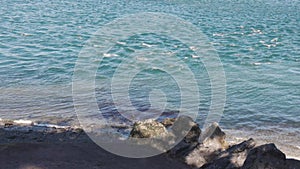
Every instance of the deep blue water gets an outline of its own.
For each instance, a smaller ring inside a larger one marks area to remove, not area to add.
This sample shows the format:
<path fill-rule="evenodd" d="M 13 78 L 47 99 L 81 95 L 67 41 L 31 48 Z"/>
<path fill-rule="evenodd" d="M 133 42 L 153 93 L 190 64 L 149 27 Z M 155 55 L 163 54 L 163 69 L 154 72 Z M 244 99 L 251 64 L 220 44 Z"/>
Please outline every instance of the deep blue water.
<path fill-rule="evenodd" d="M 0 0 L 0 15 L 0 118 L 49 120 L 53 122 L 62 121 L 76 121 L 76 115 L 73 107 L 71 86 L 74 67 L 79 53 L 87 40 L 102 26 L 124 15 L 142 12 L 160 12 L 175 15 L 197 26 L 206 36 L 218 53 L 225 71 L 227 84 L 227 96 L 224 114 L 220 122 L 223 127 L 231 129 L 245 128 L 253 130 L 275 129 L 299 134 L 300 124 L 300 2 L 290 0 L 242 1 L 163 1 L 146 1 L 142 0 L 128 1 L 98 1 L 94 0 L 80 1 L 54 1 Z M 180 94 L 175 82 L 161 71 L 149 70 L 138 74 L 132 84 L 130 94 L 137 109 L 141 110 L 149 108 L 148 92 L 153 88 L 163 89 L 169 100 L 167 108 L 172 109 L 178 108 L 178 98 Z M 140 41 L 150 44 L 161 45 L 166 48 L 176 45 L 176 41 L 148 34 L 135 37 L 129 37 L 124 43 L 115 45 L 111 52 L 117 54 L 104 60 L 97 73 L 99 83 L 110 85 L 109 80 L 121 60 L 117 60 L 143 48 Z M 199 89 L 202 93 L 198 121 L 202 122 L 209 108 L 210 98 L 209 80 L 200 58 L 192 58 L 192 53 L 183 46 L 169 50 L 177 51 L 177 55 L 184 58 L 187 65 L 198 75 Z M 111 105 L 109 87 L 96 89 L 97 97 L 101 109 L 108 113 L 116 113 L 115 107 Z"/>

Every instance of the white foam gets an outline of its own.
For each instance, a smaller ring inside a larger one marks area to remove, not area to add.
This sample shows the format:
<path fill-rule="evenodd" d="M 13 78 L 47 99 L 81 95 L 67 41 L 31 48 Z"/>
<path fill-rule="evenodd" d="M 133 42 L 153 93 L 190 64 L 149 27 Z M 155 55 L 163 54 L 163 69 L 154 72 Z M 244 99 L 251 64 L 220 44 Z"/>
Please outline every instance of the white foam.
<path fill-rule="evenodd" d="M 192 58 L 200 58 L 200 56 L 196 55 L 192 55 Z"/>
<path fill-rule="evenodd" d="M 194 51 L 196 51 L 197 48 L 194 46 L 190 46 L 189 48 Z"/>
<path fill-rule="evenodd" d="M 105 57 L 114 57 L 119 55 L 115 54 L 106 53 L 102 55 Z"/>
<path fill-rule="evenodd" d="M 104 46 L 93 44 L 92 46 L 96 48 L 99 48 Z"/>
<path fill-rule="evenodd" d="M 43 127 L 53 128 L 62 129 L 66 129 L 71 127 L 69 126 L 63 126 L 50 124 L 36 123 L 34 123 L 34 126 Z"/>
<path fill-rule="evenodd" d="M 221 33 L 213 33 L 213 36 L 217 36 L 222 37 L 225 35 Z"/>
<path fill-rule="evenodd" d="M 29 120 L 25 120 L 22 119 L 18 120 L 14 120 L 13 122 L 17 124 L 21 124 L 32 125 L 33 123 L 33 122 Z"/>
<path fill-rule="evenodd" d="M 276 44 L 267 44 L 265 41 L 261 40 L 262 41 L 258 41 L 263 45 L 267 47 L 267 48 L 276 47 Z M 274 39 L 276 39 L 275 37 Z M 271 40 L 271 42 L 272 42 L 272 41 Z"/>
<path fill-rule="evenodd" d="M 251 28 L 253 33 L 262 34 L 262 31 L 258 29 Z"/>
<path fill-rule="evenodd" d="M 272 42 L 277 42 L 278 40 L 278 38 L 275 38 L 270 41 Z"/>

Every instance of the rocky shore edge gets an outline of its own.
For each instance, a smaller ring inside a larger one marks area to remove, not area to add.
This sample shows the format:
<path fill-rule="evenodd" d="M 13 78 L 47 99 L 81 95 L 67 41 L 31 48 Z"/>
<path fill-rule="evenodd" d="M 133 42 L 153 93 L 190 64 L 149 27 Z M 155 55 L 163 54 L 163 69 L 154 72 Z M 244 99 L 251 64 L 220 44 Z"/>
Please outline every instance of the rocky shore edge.
<path fill-rule="evenodd" d="M 217 123 L 213 123 L 202 132 L 200 129 L 198 124 L 188 117 L 181 116 L 177 119 L 184 121 L 180 124 L 189 125 L 191 129 L 187 134 L 182 141 L 166 153 L 172 157 L 176 158 L 192 167 L 202 169 L 300 169 L 300 161 L 293 159 L 287 159 L 285 154 L 278 149 L 273 143 L 256 146 L 256 141 L 251 138 L 238 144 L 230 145 L 226 142 L 226 135 L 218 125 Z M 131 132 L 130 137 L 151 137 L 159 135 L 166 135 L 175 128 L 167 129 L 175 123 L 175 119 L 166 119 L 160 123 L 154 120 L 148 120 L 135 123 Z"/>
<path fill-rule="evenodd" d="M 191 129 L 186 135 L 182 141 L 170 150 L 163 154 L 155 158 L 148 158 L 149 163 L 157 163 L 157 168 L 188 168 L 211 169 L 300 169 L 300 161 L 293 159 L 287 159 L 284 153 L 279 150 L 275 145 L 271 143 L 257 146 L 255 140 L 251 138 L 238 144 L 231 145 L 226 142 L 226 135 L 218 125 L 217 123 L 213 123 L 202 132 L 198 124 L 188 117 L 180 116 L 179 119 L 183 120 L 183 125 L 188 125 Z M 56 147 L 61 147 L 66 154 L 64 158 L 69 155 L 71 157 L 62 160 L 60 165 L 49 167 L 50 162 L 55 163 L 58 159 L 54 159 L 47 162 L 48 168 L 62 168 L 63 164 L 68 165 L 65 160 L 70 161 L 77 156 L 74 152 L 74 148 L 85 147 L 86 151 L 95 151 L 96 146 L 81 128 L 73 128 L 68 126 L 42 125 L 35 124 L 29 121 L 10 121 L 0 120 L 0 162 L 1 166 L 5 166 L 4 161 L 10 159 L 10 165 L 6 164 L 9 169 L 16 162 L 24 161 L 25 157 L 19 157 L 19 150 L 15 150 L 16 145 L 22 145 L 20 151 L 22 151 L 25 147 L 30 145 L 34 148 L 45 144 L 49 155 L 55 157 L 56 152 L 52 152 L 48 146 L 52 145 L 52 150 Z M 176 128 L 176 119 L 167 118 L 162 121 L 157 121 L 150 119 L 144 121 L 136 122 L 133 126 L 129 138 L 151 138 L 168 136 L 170 140 L 170 134 L 176 133 L 176 130 L 180 130 L 180 126 Z M 94 162 L 98 160 L 97 164 L 93 164 L 93 168 L 121 168 L 113 162 L 105 167 L 101 167 L 101 163 L 107 160 L 109 153 L 103 150 L 97 150 L 98 155 L 102 153 L 103 160 L 96 157 Z M 134 167 L 137 160 L 133 161 L 112 155 L 116 160 L 125 162 L 124 166 Z M 89 163 L 84 165 L 77 163 L 73 168 L 84 168 L 89 167 Z M 28 163 L 31 160 L 36 161 L 34 156 L 24 162 Z M 82 158 L 79 152 L 75 151 L 78 155 L 78 160 Z M 41 160 L 39 166 L 45 166 Z M 156 145 L 154 148 L 163 148 Z M 165 164 L 167 158 L 168 164 Z M 144 160 L 143 164 L 148 162 Z M 73 164 L 71 161 L 69 164 Z"/>

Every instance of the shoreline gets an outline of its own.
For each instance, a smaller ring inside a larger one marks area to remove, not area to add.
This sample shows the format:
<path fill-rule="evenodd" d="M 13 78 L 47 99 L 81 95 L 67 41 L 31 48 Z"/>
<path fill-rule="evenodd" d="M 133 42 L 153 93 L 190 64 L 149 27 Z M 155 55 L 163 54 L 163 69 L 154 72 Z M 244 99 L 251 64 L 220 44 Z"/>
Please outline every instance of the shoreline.
<path fill-rule="evenodd" d="M 186 163 L 178 158 L 171 155 L 167 152 L 150 158 L 128 158 L 112 154 L 101 148 L 90 139 L 84 130 L 79 127 L 63 126 L 47 124 L 38 124 L 23 120 L 11 121 L 7 121 L 0 119 L 0 166 L 10 169 L 11 168 L 27 169 L 70 168 L 78 169 L 85 168 L 103 168 L 112 169 L 125 168 L 140 169 L 142 165 L 144 169 L 159 169 L 163 168 L 186 169 L 195 168 L 190 164 Z M 227 133 L 226 140 L 229 144 L 229 149 L 243 144 L 247 138 L 237 137 L 233 136 L 231 131 L 227 130 L 223 130 Z M 285 159 L 291 163 L 289 164 L 295 163 L 296 166 L 300 164 L 299 157 L 295 157 L 287 155 Z M 259 147 L 268 143 L 256 139 L 256 147 Z M 242 131 L 235 133 L 241 135 Z"/>
<path fill-rule="evenodd" d="M 285 140 L 284 144 L 283 141 L 288 135 L 290 139 L 292 137 L 288 134 L 284 135 L 276 135 L 276 133 L 272 131 L 272 133 L 268 133 L 265 131 L 258 132 L 258 131 L 245 130 L 241 130 L 223 129 L 226 134 L 226 141 L 232 145 L 237 144 L 249 138 L 256 139 L 257 145 L 261 145 L 271 143 L 275 143 L 278 148 L 284 153 L 286 154 L 287 158 L 293 159 L 300 160 L 300 145 L 297 145 L 297 140 L 300 140 L 300 135 L 295 135 L 296 138 L 293 140 Z M 75 133 L 79 131 L 84 132 L 80 126 L 62 125 L 53 124 L 45 123 L 39 123 L 28 120 L 21 120 L 23 119 L 15 120 L 5 120 L 0 118 L 0 130 L 7 130 L 4 132 L 16 132 L 15 135 L 19 132 L 23 132 L 30 133 L 35 133 L 31 135 L 36 135 L 35 132 L 42 132 L 47 135 L 52 134 L 56 132 L 67 132 Z M 121 132 L 119 134 L 124 136 L 124 131 L 127 130 L 126 133 L 129 133 L 133 126 L 126 126 L 123 124 L 116 124 L 109 127 L 115 128 L 114 132 L 115 131 Z M 0 139 L 0 144 L 5 144 L 7 141 L 7 145 L 15 140 L 7 140 L 6 141 Z M 30 143 L 35 141 L 33 140 L 28 140 L 25 139 L 21 140 L 16 141 L 18 142 L 26 141 Z M 105 126 L 99 126 L 95 129 L 101 129 Z M 285 142 L 292 142 L 295 144 L 289 144 Z M 90 140 L 87 135 L 85 140 Z"/>
<path fill-rule="evenodd" d="M 291 140 L 287 140 L 283 144 L 283 140 L 286 139 L 285 135 L 277 135 L 273 133 L 272 135 L 267 135 L 269 134 L 265 131 L 257 132 L 258 131 L 232 130 L 228 129 L 224 129 L 224 131 L 227 135 L 226 140 L 231 144 L 236 144 L 244 140 L 247 140 L 248 138 L 252 138 L 256 141 L 257 145 L 261 145 L 265 144 L 274 143 L 277 147 L 279 149 L 284 153 L 285 153 L 287 158 L 291 159 L 300 160 L 300 145 L 298 146 L 294 144 L 290 144 L 286 143 L 287 142 L 291 142 Z M 296 142 L 300 139 L 300 135 L 297 135 L 294 141 Z M 282 139 L 280 142 L 279 139 Z"/>

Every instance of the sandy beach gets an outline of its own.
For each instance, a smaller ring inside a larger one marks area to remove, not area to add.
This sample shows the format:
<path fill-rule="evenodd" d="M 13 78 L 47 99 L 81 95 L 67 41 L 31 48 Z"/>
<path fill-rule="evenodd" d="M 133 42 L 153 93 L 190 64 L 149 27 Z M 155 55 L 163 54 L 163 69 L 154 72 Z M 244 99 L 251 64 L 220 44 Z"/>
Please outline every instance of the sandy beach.
<path fill-rule="evenodd" d="M 228 153 L 234 153 L 242 151 L 249 146 L 250 149 L 245 151 L 247 155 L 253 147 L 252 143 L 256 144 L 257 148 L 264 146 L 268 147 L 267 142 L 250 140 L 246 141 L 241 140 L 232 144 L 221 152 L 215 148 L 219 143 L 212 139 L 208 145 L 211 148 L 205 147 L 195 147 L 191 150 L 184 148 L 186 143 L 182 144 L 178 147 L 173 149 L 168 152 L 155 156 L 147 158 L 132 158 L 122 157 L 111 153 L 103 149 L 92 141 L 82 128 L 74 128 L 66 126 L 44 125 L 30 124 L 23 120 L 23 124 L 15 123 L 21 121 L 1 121 L 0 126 L 0 168 L 7 169 L 63 169 L 67 168 L 78 169 L 129 169 L 138 169 L 142 168 L 147 169 L 163 169 L 167 168 L 178 169 L 185 169 L 194 168 L 198 160 L 206 156 L 204 152 L 209 153 L 213 151 L 220 153 L 220 157 L 213 157 L 218 160 L 213 161 L 216 165 L 209 166 L 205 165 L 201 167 L 197 165 L 197 168 L 211 169 L 215 169 L 224 165 L 228 165 L 226 161 L 222 156 Z M 277 150 L 272 150 L 272 152 L 266 152 L 270 159 L 264 160 L 273 160 L 281 156 L 282 160 L 279 164 L 282 166 L 284 162 L 288 162 L 288 169 L 296 169 L 300 165 L 300 161 L 294 160 L 298 157 L 289 157 Z M 190 164 L 181 158 L 185 156 L 177 157 L 171 154 L 173 152 L 180 154 L 185 151 L 190 153 L 189 158 L 193 160 Z M 242 154 L 236 154 L 238 162 L 232 162 L 232 166 L 239 163 L 243 164 L 246 157 Z M 225 138 L 225 133 L 218 128 L 220 136 L 215 136 L 217 140 Z M 197 130 L 200 132 L 195 122 L 196 128 L 191 129 L 191 132 Z M 280 154 L 273 157 L 273 153 L 277 152 Z M 232 141 L 232 135 L 227 138 Z M 200 137 L 198 132 L 198 136 L 194 135 L 193 137 Z M 196 153 L 192 156 L 193 151 Z M 201 152 L 197 151 L 198 148 Z M 211 165 L 213 163 L 207 163 Z"/>
<path fill-rule="evenodd" d="M 191 167 L 179 161 L 171 158 L 164 154 L 150 158 L 140 159 L 130 159 L 112 154 L 104 150 L 90 140 L 82 130 L 78 129 L 66 129 L 44 128 L 40 128 L 42 131 L 34 131 L 25 127 L 21 130 L 14 130 L 8 127 L 0 127 L 0 169 L 62 169 L 66 168 L 79 169 L 94 169 L 98 168 L 105 169 L 138 169 L 142 168 L 147 169 L 161 169 L 165 168 L 180 169 L 187 169 Z"/>

